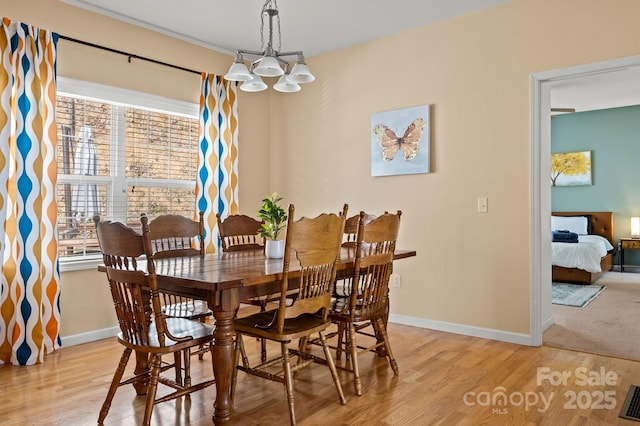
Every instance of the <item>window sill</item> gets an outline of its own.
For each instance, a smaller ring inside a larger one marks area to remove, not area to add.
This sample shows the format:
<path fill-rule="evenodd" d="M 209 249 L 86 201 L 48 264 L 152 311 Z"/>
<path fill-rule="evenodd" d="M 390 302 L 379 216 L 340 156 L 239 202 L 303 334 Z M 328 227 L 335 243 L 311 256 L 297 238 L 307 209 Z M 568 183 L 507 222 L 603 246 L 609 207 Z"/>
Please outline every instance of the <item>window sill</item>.
<path fill-rule="evenodd" d="M 66 272 L 84 270 L 88 270 L 92 269 L 96 270 L 99 265 L 103 264 L 103 260 L 101 255 L 98 256 L 84 257 L 80 259 L 61 259 L 59 262 L 59 269 L 61 273 Z"/>

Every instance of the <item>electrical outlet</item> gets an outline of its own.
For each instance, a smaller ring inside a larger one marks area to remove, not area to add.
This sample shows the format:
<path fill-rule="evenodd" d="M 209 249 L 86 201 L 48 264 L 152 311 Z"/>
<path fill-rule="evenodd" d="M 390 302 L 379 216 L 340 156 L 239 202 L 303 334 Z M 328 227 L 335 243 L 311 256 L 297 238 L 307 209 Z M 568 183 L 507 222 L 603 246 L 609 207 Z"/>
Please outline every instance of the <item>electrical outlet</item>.
<path fill-rule="evenodd" d="M 487 213 L 488 211 L 488 198 L 486 197 L 478 197 L 477 202 L 477 212 L 482 213 Z"/>
<path fill-rule="evenodd" d="M 391 278 L 392 286 L 396 288 L 401 288 L 402 284 L 402 279 L 401 275 L 397 273 L 393 273 L 390 278 Z"/>

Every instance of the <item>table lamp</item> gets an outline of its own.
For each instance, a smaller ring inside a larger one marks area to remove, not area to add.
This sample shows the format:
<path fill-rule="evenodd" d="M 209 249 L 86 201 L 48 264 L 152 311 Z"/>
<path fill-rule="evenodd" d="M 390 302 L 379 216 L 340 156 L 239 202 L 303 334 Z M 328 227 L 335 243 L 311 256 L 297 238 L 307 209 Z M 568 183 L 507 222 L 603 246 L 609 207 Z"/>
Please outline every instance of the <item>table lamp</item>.
<path fill-rule="evenodd" d="M 639 239 L 640 237 L 640 217 L 631 217 L 631 237 L 634 238 Z"/>

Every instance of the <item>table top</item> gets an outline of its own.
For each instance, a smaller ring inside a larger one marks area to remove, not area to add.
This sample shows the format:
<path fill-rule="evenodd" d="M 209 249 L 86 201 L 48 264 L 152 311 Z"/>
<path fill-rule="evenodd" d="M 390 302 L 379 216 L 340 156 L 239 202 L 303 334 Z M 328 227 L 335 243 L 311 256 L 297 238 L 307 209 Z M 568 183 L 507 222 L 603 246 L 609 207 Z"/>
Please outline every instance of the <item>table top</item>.
<path fill-rule="evenodd" d="M 629 238 L 621 238 L 621 248 L 624 249 L 640 249 L 640 239 L 628 237 Z"/>
<path fill-rule="evenodd" d="M 282 279 L 282 259 L 275 259 L 267 258 L 261 250 L 249 251 L 223 252 L 201 256 L 195 256 L 160 259 L 155 260 L 156 272 L 159 282 L 178 284 L 208 291 L 218 291 L 233 288 L 264 284 L 277 281 Z M 345 270 L 352 266 L 355 257 L 353 248 L 342 248 L 338 265 L 338 270 Z M 396 250 L 394 260 L 416 256 L 416 250 Z M 290 264 L 290 273 L 295 277 L 296 266 Z"/>

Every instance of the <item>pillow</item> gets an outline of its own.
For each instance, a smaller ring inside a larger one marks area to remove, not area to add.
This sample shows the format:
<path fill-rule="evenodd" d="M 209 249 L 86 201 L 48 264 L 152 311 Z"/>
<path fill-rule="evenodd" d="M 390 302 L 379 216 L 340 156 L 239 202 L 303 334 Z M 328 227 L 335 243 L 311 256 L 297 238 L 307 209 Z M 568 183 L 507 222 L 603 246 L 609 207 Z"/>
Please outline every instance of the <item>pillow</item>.
<path fill-rule="evenodd" d="M 579 235 L 589 235 L 589 219 L 585 216 L 552 216 L 551 221 L 551 231 L 567 230 L 575 233 Z"/>

